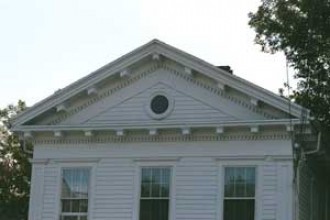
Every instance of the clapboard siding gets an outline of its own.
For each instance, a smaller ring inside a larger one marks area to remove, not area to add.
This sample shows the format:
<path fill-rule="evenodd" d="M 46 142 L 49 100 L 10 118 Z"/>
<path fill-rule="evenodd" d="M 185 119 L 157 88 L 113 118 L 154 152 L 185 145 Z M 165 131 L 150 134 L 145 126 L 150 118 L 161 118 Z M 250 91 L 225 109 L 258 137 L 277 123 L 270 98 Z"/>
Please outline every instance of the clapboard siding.
<path fill-rule="evenodd" d="M 38 220 L 42 220 L 42 216 L 43 198 L 44 198 L 43 194 L 44 188 L 43 190 L 44 182 L 44 169 L 43 165 L 36 164 L 32 167 L 31 188 L 30 194 L 29 213 L 29 219 Z"/>
<path fill-rule="evenodd" d="M 59 189 L 59 184 L 58 186 L 60 176 L 58 167 L 55 165 L 46 165 L 44 171 L 44 184 L 43 191 L 43 208 L 42 219 L 45 220 L 57 220 L 58 218 L 57 214 L 57 209 L 59 202 L 59 197 L 58 195 L 60 194 Z"/>
<path fill-rule="evenodd" d="M 93 216 L 95 220 L 108 219 L 125 220 L 132 219 L 132 214 L 134 195 L 134 182 L 135 170 L 132 164 L 131 160 L 123 159 L 106 159 L 101 161 L 97 166 L 95 170 L 95 186 L 93 198 L 94 198 L 93 205 Z"/>
<path fill-rule="evenodd" d="M 181 162 L 177 164 L 176 171 L 176 219 L 179 220 L 196 219 L 215 220 L 216 214 L 216 202 L 218 190 L 217 185 L 217 166 L 213 160 L 206 158 L 195 158 L 191 159 L 187 158 L 183 158 Z"/>
<path fill-rule="evenodd" d="M 99 115 L 86 121 L 85 124 L 118 124 L 128 122 L 153 122 L 153 121 L 144 110 L 150 100 L 150 96 L 157 91 L 163 91 L 172 96 L 175 101 L 174 111 L 163 121 L 168 122 L 174 122 L 179 120 L 183 122 L 209 121 L 218 120 L 224 121 L 229 120 L 235 120 L 236 118 L 227 113 L 225 113 L 189 96 L 161 83 L 159 83 L 153 87 L 145 90 L 145 91 L 135 96 L 112 108 L 106 110 Z"/>
<path fill-rule="evenodd" d="M 176 160 L 172 161 L 174 174 L 171 188 L 172 194 L 172 220 L 222 220 L 221 208 L 223 199 L 222 195 L 223 187 L 223 168 L 228 165 L 251 166 L 257 166 L 256 216 L 256 220 L 291 220 L 292 216 L 285 213 L 293 211 L 283 201 L 291 202 L 292 189 L 289 187 L 292 176 L 289 171 L 291 167 L 290 163 L 285 162 L 242 160 L 244 161 L 226 160 L 227 161 L 216 160 L 212 157 L 193 157 L 183 156 Z M 140 162 L 131 158 L 103 158 L 101 157 L 92 164 L 92 184 L 90 202 L 90 215 L 92 220 L 138 220 L 138 215 L 139 199 L 138 192 L 140 187 L 139 176 L 139 167 L 143 166 L 144 162 Z M 44 178 L 41 205 L 42 203 L 42 220 L 58 220 L 59 211 L 60 179 L 60 167 L 66 167 L 67 163 L 57 163 L 44 165 L 43 172 L 41 168 L 34 167 L 34 179 L 39 172 L 39 178 Z M 152 164 L 157 164 L 157 161 L 152 160 Z M 30 220 L 34 220 L 38 218 L 30 217 Z M 128 150 L 122 147 L 123 151 Z M 32 207 L 37 205 L 32 203 Z"/>
<path fill-rule="evenodd" d="M 261 199 L 260 204 L 261 202 L 262 210 L 262 220 L 273 220 L 278 219 L 276 215 L 277 207 L 277 177 L 278 179 L 277 171 L 277 167 L 275 163 L 273 164 L 269 164 L 261 166 L 259 177 L 262 179 L 262 183 L 261 188 L 262 188 Z"/>
<path fill-rule="evenodd" d="M 191 82 L 187 81 L 168 71 L 163 69 L 157 69 L 150 76 L 137 81 L 127 87 L 123 88 L 121 92 L 114 93 L 80 111 L 60 123 L 65 125 L 76 124 L 113 124 L 128 123 L 132 124 L 151 123 L 156 123 L 146 114 L 145 107 L 149 105 L 151 96 L 155 92 L 165 92 L 175 99 L 174 110 L 167 118 L 162 121 L 163 124 L 177 122 L 183 124 L 189 122 L 211 122 L 214 120 L 222 121 L 235 120 L 258 120 L 267 119 L 264 115 L 255 112 L 241 106 L 229 99 L 218 95 L 204 88 L 196 86 L 192 86 Z"/>

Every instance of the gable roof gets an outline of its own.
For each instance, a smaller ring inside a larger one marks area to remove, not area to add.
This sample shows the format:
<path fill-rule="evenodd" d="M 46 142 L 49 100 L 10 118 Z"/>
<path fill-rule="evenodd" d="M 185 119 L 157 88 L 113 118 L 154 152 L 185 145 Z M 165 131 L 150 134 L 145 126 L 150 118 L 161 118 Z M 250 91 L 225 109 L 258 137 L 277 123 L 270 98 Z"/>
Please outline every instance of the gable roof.
<path fill-rule="evenodd" d="M 147 57 L 155 54 L 160 55 L 179 63 L 184 66 L 189 68 L 221 83 L 250 96 L 250 97 L 268 104 L 289 114 L 296 118 L 300 118 L 301 114 L 305 109 L 299 105 L 292 103 L 289 105 L 287 100 L 261 87 L 256 85 L 215 66 L 187 53 L 162 42 L 156 39 L 155 39 L 142 46 L 104 66 L 84 77 L 71 84 L 50 96 L 39 102 L 17 116 L 12 123 L 15 131 L 15 127 L 21 125 L 30 120 L 52 108 L 64 102 L 74 96 L 90 88 L 110 76 L 120 72 L 129 66 Z"/>

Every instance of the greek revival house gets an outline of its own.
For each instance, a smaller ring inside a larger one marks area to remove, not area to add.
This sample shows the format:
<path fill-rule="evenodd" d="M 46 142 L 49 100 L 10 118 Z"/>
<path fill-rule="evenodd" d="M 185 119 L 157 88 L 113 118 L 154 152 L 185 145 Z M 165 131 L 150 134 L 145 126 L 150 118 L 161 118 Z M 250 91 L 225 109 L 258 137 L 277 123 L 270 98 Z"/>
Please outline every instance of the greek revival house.
<path fill-rule="evenodd" d="M 244 220 L 291 220 L 295 217 L 297 204 L 294 175 L 292 134 L 301 123 L 302 107 L 295 104 L 288 105 L 287 100 L 232 74 L 229 68 L 214 66 L 200 59 L 157 40 L 153 40 L 42 100 L 18 116 L 13 123 L 13 130 L 28 142 L 33 142 L 33 164 L 29 220 L 36 220 Z"/>

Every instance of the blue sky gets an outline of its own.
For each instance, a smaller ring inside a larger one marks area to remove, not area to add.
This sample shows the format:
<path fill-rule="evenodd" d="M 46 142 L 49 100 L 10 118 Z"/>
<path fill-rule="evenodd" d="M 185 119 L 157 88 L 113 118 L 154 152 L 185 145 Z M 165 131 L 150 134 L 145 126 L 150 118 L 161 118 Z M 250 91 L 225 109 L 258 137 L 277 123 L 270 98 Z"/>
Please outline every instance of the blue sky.
<path fill-rule="evenodd" d="M 0 108 L 15 102 L 19 99 L 25 100 L 29 106 L 78 79 L 122 55 L 155 38 L 181 49 L 215 65 L 230 65 L 237 75 L 276 93 L 286 79 L 285 62 L 283 55 L 271 55 L 260 52 L 260 47 L 253 42 L 254 34 L 253 30 L 249 28 L 247 14 L 251 11 L 256 11 L 260 0 L 169 0 L 165 1 L 157 0 L 31 0 L 0 0 L 0 25 L 1 29 L 0 42 Z"/>

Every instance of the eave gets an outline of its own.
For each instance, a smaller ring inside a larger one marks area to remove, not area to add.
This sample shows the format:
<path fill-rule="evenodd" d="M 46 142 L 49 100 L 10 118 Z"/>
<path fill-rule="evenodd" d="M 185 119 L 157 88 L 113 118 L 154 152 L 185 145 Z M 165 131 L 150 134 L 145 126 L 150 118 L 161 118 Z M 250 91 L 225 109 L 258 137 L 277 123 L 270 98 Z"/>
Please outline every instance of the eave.
<path fill-rule="evenodd" d="M 287 119 L 282 119 L 280 120 L 276 120 L 244 121 L 230 121 L 218 123 L 205 123 L 181 124 L 165 123 L 163 122 L 159 123 L 155 123 L 147 125 L 126 124 L 98 125 L 39 125 L 19 126 L 14 128 L 13 131 L 33 132 L 52 131 L 94 131 L 105 130 L 103 131 L 111 130 L 115 131 L 122 130 L 137 130 L 144 129 L 148 130 L 153 129 L 181 129 L 185 127 L 190 128 L 216 128 L 220 127 L 224 128 L 243 127 L 255 127 L 261 126 L 265 127 L 270 126 L 294 126 L 300 124 L 300 119 L 294 119 L 291 120 Z"/>
<path fill-rule="evenodd" d="M 202 60 L 157 40 L 154 40 L 108 64 L 66 87 L 47 98 L 36 104 L 19 115 L 14 119 L 12 123 L 15 131 L 19 131 L 27 129 L 21 125 L 50 109 L 62 104 L 77 94 L 88 91 L 93 86 L 105 79 L 116 74 L 120 74 L 124 69 L 148 57 L 153 58 L 155 53 L 156 55 L 165 57 L 179 63 L 183 66 L 200 73 L 226 86 L 228 86 L 236 90 L 249 95 L 254 100 L 261 101 L 277 108 L 297 118 L 301 118 L 302 113 L 305 112 L 308 119 L 309 111 L 294 103 L 289 103 L 289 101 L 269 91 L 251 83 L 237 76 L 233 75 Z"/>

